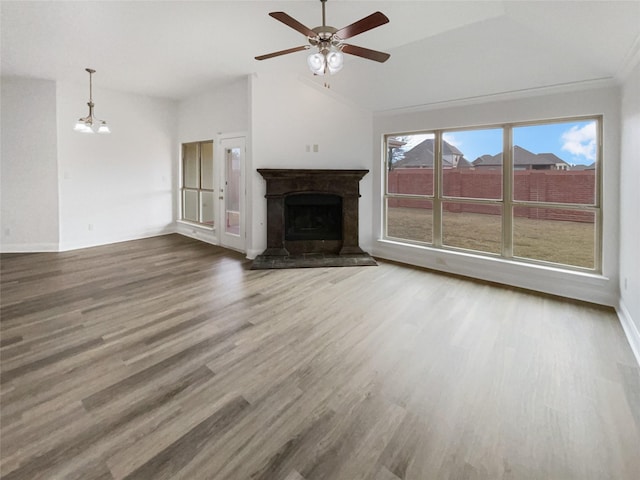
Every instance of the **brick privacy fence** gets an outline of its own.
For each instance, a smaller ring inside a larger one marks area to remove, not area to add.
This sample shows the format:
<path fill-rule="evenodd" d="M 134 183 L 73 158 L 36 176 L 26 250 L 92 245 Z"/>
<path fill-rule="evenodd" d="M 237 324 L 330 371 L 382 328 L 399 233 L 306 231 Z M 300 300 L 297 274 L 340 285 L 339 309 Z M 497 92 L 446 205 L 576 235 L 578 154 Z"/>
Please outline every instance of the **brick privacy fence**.
<path fill-rule="evenodd" d="M 528 170 L 514 172 L 514 200 L 524 201 L 593 204 L 595 196 L 595 170 L 573 171 L 543 171 Z M 445 170 L 443 178 L 443 193 L 448 196 L 488 199 L 497 199 L 502 197 L 502 174 L 494 170 Z M 433 194 L 433 169 L 403 168 L 388 172 L 389 193 L 420 194 Z M 514 211 L 515 216 L 539 219 L 571 221 L 593 223 L 595 219 L 592 212 L 560 209 L 517 207 Z M 488 214 L 499 214 L 495 206 L 486 205 L 449 203 L 443 202 L 444 211 L 453 213 L 464 212 Z M 389 207 L 402 207 L 431 209 L 431 202 L 426 200 L 389 199 Z"/>

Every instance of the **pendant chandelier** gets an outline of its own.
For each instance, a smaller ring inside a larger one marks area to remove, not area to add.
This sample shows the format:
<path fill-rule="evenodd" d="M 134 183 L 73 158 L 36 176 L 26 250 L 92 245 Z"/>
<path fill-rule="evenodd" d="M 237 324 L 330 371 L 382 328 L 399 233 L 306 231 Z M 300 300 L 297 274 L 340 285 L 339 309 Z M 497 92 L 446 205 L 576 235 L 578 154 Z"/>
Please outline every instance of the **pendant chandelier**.
<path fill-rule="evenodd" d="M 89 73 L 90 81 L 90 96 L 88 104 L 89 108 L 89 115 L 78 120 L 73 131 L 84 133 L 97 133 L 106 134 L 111 133 L 106 121 L 98 119 L 93 112 L 94 104 L 92 98 L 92 76 L 95 71 L 96 70 L 89 68 L 84 69 Z"/>

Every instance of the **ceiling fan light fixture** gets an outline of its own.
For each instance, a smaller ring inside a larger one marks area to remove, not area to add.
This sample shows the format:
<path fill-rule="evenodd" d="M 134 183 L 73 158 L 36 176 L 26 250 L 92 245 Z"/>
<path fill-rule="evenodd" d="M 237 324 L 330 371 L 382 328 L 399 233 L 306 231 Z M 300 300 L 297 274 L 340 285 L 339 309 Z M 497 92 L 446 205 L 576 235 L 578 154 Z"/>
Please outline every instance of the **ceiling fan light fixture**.
<path fill-rule="evenodd" d="M 325 56 L 320 52 L 310 54 L 307 58 L 307 62 L 310 69 L 313 74 L 317 75 L 324 75 L 325 72 L 326 62 Z"/>
<path fill-rule="evenodd" d="M 284 12 L 269 12 L 270 16 L 302 34 L 306 37 L 309 45 L 300 46 L 274 52 L 264 55 L 256 56 L 255 60 L 263 60 L 311 48 L 318 51 L 307 56 L 307 63 L 312 73 L 316 75 L 336 74 L 343 68 L 344 60 L 344 54 L 356 55 L 362 58 L 383 63 L 391 56 L 386 53 L 344 43 L 342 41 L 388 23 L 389 19 L 382 12 L 376 12 L 353 23 L 343 28 L 338 29 L 326 24 L 325 6 L 326 0 L 320 0 L 322 5 L 322 25 L 311 29 Z"/>
<path fill-rule="evenodd" d="M 332 47 L 330 51 L 326 56 L 326 61 L 329 72 L 332 75 L 338 72 L 343 68 L 344 64 L 344 56 L 342 52 L 336 47 Z"/>

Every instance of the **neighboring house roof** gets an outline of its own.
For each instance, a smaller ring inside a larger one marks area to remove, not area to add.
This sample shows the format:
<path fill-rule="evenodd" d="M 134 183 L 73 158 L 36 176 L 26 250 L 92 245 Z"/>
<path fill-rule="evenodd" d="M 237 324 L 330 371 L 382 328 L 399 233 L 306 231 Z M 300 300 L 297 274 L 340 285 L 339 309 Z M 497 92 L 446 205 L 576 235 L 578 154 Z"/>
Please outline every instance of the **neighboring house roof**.
<path fill-rule="evenodd" d="M 595 161 L 593 164 L 587 165 L 578 164 L 571 166 L 571 170 L 575 171 L 594 170 L 595 170 Z"/>
<path fill-rule="evenodd" d="M 549 160 L 549 162 L 554 164 L 556 165 L 560 164 L 564 164 L 568 166 L 569 164 L 554 154 L 552 153 L 539 153 L 536 157 L 543 158 Z"/>
<path fill-rule="evenodd" d="M 422 167 L 433 167 L 434 157 L 434 139 L 426 139 L 405 153 L 402 159 L 394 163 L 394 167 L 399 168 Z M 460 156 L 459 165 L 462 167 L 469 167 L 472 165 L 463 157 L 463 153 L 454 146 L 443 140 L 443 157 L 455 155 Z M 443 158 L 443 167 L 452 167 L 453 163 L 446 158 Z M 468 165 L 460 165 L 463 160 Z"/>
<path fill-rule="evenodd" d="M 514 166 L 543 165 L 548 165 L 569 164 L 552 153 L 545 153 L 535 154 L 521 147 L 516 145 L 513 150 L 513 156 Z M 485 166 L 501 166 L 503 161 L 502 156 L 502 152 L 495 155 L 483 155 L 472 162 L 474 166 L 478 167 Z"/>
<path fill-rule="evenodd" d="M 465 158 L 463 157 L 461 157 L 458 162 L 457 168 L 469 168 L 473 167 L 473 164 Z"/>
<path fill-rule="evenodd" d="M 502 152 L 495 155 L 486 154 L 479 157 L 474 161 L 470 162 L 464 157 L 462 152 L 454 146 L 443 140 L 443 168 L 450 168 L 457 166 L 457 168 L 486 167 L 495 167 L 502 166 Z M 434 139 L 426 139 L 405 153 L 403 158 L 394 163 L 394 168 L 433 168 L 434 160 Z M 562 164 L 569 165 L 565 161 L 552 153 L 544 153 L 536 154 L 516 145 L 513 151 L 514 166 L 519 167 L 548 165 L 555 166 Z M 453 156 L 459 157 L 457 165 L 453 164 Z"/>

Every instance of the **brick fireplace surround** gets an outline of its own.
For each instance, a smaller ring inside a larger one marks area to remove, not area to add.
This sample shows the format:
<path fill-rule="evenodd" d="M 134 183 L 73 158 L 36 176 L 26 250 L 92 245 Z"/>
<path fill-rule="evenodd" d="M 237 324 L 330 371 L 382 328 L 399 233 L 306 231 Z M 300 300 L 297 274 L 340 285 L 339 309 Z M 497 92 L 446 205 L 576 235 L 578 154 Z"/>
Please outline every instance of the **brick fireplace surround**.
<path fill-rule="evenodd" d="M 267 249 L 253 261 L 252 269 L 313 267 L 377 265 L 375 260 L 360 248 L 358 236 L 358 218 L 359 182 L 369 170 L 328 170 L 306 169 L 257 169 L 266 181 L 267 217 Z M 342 208 L 342 238 L 338 240 L 316 239 L 312 240 L 287 240 L 285 228 L 286 200 L 288 196 L 302 194 L 322 194 L 335 195 L 341 198 Z"/>

